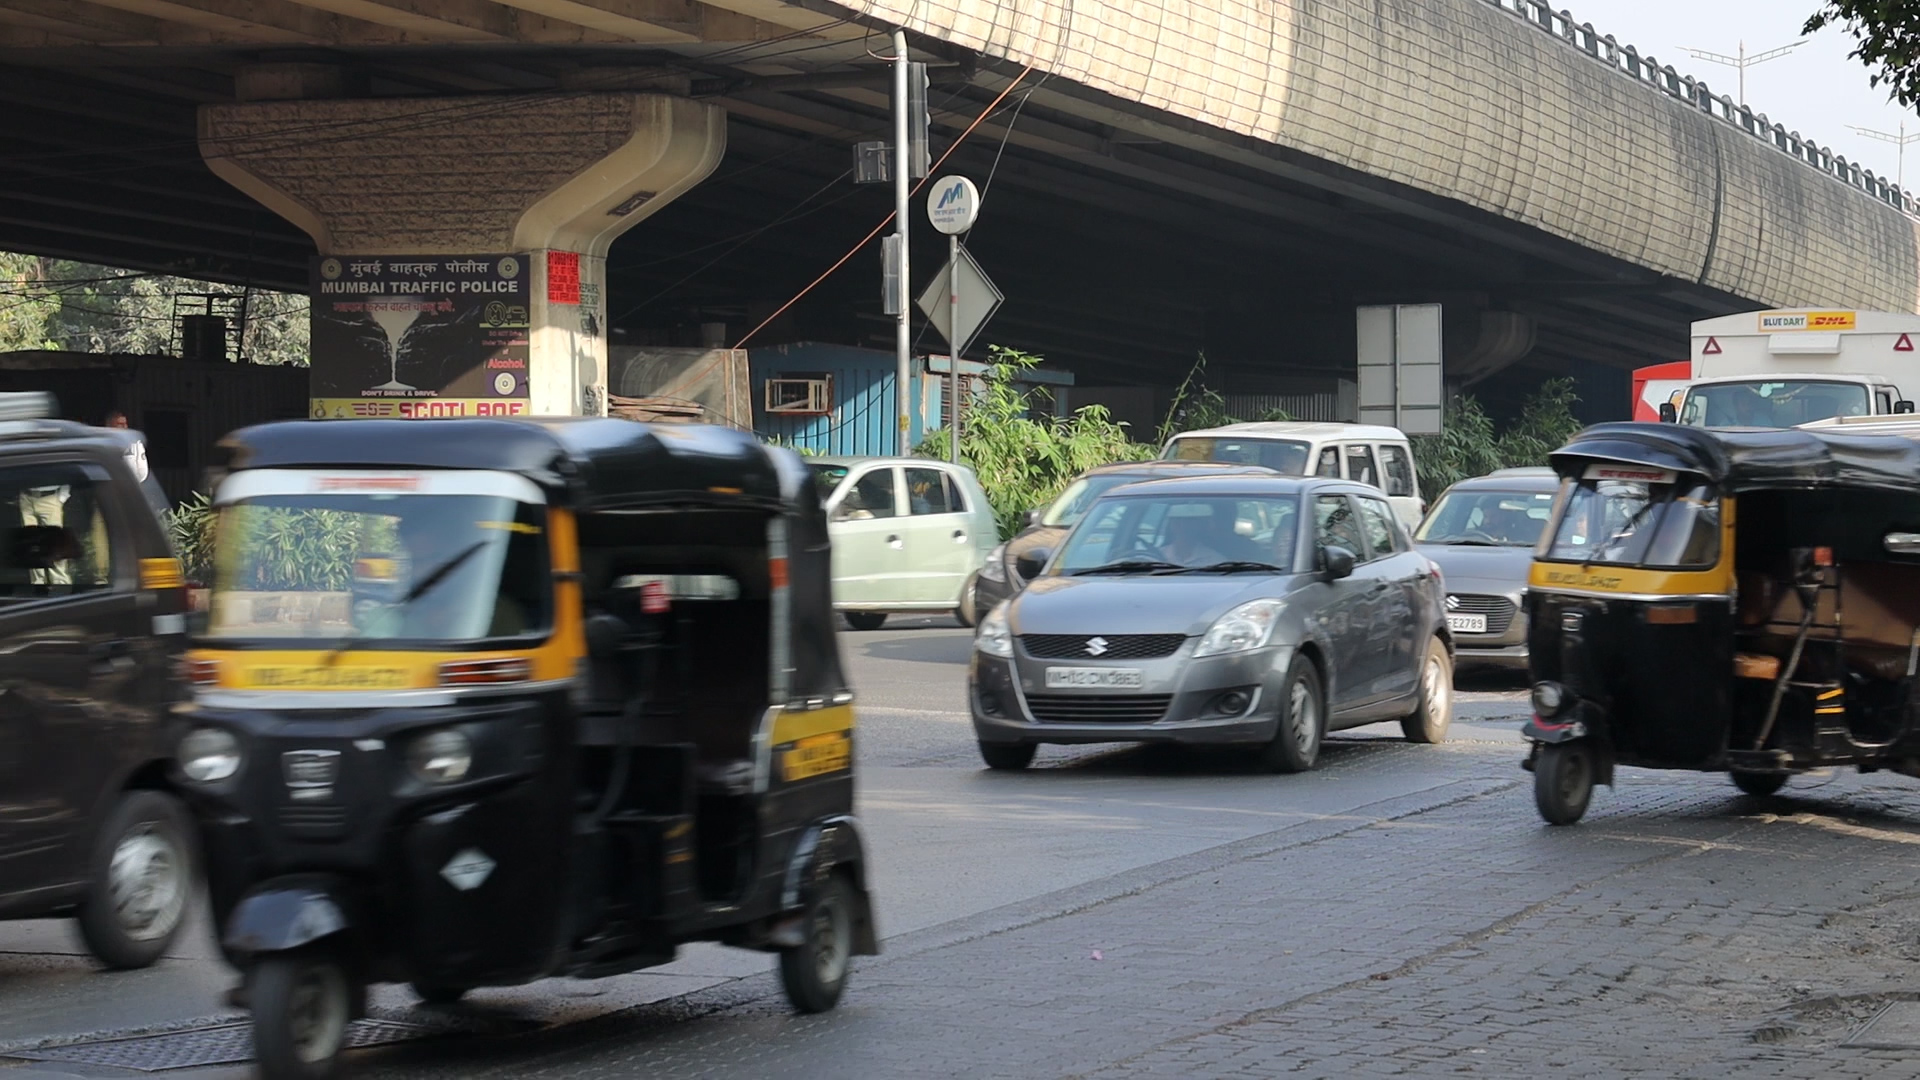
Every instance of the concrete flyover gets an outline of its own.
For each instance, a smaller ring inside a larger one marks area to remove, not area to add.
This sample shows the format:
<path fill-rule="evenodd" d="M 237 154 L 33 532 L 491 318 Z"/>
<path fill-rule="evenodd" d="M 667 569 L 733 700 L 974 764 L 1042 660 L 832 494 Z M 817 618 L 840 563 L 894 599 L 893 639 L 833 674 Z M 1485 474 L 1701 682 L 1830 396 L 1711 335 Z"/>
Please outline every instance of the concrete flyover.
<path fill-rule="evenodd" d="M 1257 395 L 1306 391 L 1352 371 L 1353 303 L 1444 302 L 1449 370 L 1497 403 L 1547 374 L 1575 374 L 1598 419 L 1625 398 L 1624 369 L 1683 355 L 1687 322 L 1756 306 L 1814 305 L 1913 310 L 1920 301 L 1920 251 L 1907 194 L 1535 0 L 1214 0 L 877 0 L 857 5 L 785 0 L 0 0 L 0 126 L 20 149 L 0 162 L 0 247 L 303 290 L 312 254 L 463 254 L 506 249 L 579 251 L 598 305 L 534 323 L 568 370 L 547 396 L 575 401 L 610 341 L 692 345 L 718 323 L 728 344 L 761 323 L 887 215 L 887 192 L 848 180 L 851 144 L 888 130 L 883 28 L 905 25 L 916 57 L 931 62 L 935 154 L 977 123 L 944 166 L 988 186 L 988 207 L 968 245 L 1010 297 L 987 338 L 1045 352 L 1085 385 L 1170 385 L 1202 350 L 1229 389 Z M 755 343 L 806 340 L 883 344 L 875 253 L 867 251 L 758 333 Z M 934 270 L 935 235 L 917 221 L 915 289 Z"/>

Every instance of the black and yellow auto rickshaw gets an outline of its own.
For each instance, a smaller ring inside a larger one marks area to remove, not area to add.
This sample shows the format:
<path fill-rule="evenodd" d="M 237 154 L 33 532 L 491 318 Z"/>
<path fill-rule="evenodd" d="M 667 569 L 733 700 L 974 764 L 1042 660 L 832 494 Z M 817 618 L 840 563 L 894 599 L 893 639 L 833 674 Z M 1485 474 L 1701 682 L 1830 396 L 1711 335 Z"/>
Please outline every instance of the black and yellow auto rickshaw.
<path fill-rule="evenodd" d="M 225 957 L 245 974 L 233 997 L 252 1011 L 257 1058 L 267 1076 L 328 1076 L 371 982 L 408 982 L 426 1002 L 449 1002 L 474 987 L 521 984 L 548 976 L 599 977 L 668 963 L 681 943 L 704 940 L 777 953 L 787 996 L 803 1012 L 832 1008 L 846 982 L 849 957 L 878 951 L 861 837 L 853 818 L 853 713 L 833 631 L 827 530 L 814 483 L 796 455 L 726 429 L 599 419 L 271 423 L 232 434 L 216 492 L 216 570 L 207 621 L 188 656 L 195 690 L 178 764 L 202 826 L 212 901 Z"/>
<path fill-rule="evenodd" d="M 1906 437 L 1786 430 L 1709 430 L 1641 422 L 1590 427 L 1551 457 L 1563 487 L 1532 567 L 1528 598 L 1533 717 L 1525 726 L 1539 812 L 1551 824 L 1570 824 L 1584 815 L 1594 783 L 1611 783 L 1615 765 L 1728 772 L 1742 792 L 1770 796 L 1799 770 L 1844 765 L 1920 776 L 1920 495 L 1920 444 Z"/>

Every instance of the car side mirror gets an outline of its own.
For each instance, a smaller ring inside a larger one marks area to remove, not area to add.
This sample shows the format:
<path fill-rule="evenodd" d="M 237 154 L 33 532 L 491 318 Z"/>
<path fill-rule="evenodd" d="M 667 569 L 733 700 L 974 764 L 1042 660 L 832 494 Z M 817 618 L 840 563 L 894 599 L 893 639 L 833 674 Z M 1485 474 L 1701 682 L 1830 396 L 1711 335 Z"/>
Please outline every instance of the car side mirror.
<path fill-rule="evenodd" d="M 1043 509 L 1036 508 L 1027 511 L 1024 518 L 1024 523 L 1025 527 L 1030 527 L 1037 526 L 1042 519 Z"/>
<path fill-rule="evenodd" d="M 1322 555 L 1322 568 L 1330 580 L 1340 580 L 1351 576 L 1354 571 L 1356 556 L 1352 551 L 1338 545 L 1330 545 L 1321 549 Z"/>
<path fill-rule="evenodd" d="M 1023 579 L 1031 580 L 1039 575 L 1053 554 L 1051 548 L 1040 547 L 1021 552 L 1015 559 L 1015 570 Z"/>
<path fill-rule="evenodd" d="M 1664 402 L 1658 406 L 1659 420 L 1663 423 L 1677 423 L 1677 412 L 1673 404 Z"/>
<path fill-rule="evenodd" d="M 1894 410 L 1894 414 L 1913 414 L 1915 411 L 1915 403 L 1910 400 L 1900 400 L 1895 403 Z"/>

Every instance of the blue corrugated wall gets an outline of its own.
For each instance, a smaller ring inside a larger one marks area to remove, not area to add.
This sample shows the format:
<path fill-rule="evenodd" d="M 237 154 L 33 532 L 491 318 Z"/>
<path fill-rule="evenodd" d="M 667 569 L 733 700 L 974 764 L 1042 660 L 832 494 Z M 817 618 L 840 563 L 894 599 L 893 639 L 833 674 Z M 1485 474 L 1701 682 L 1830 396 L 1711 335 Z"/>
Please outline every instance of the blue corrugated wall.
<path fill-rule="evenodd" d="M 756 433 L 825 455 L 893 455 L 897 450 L 894 435 L 896 360 L 892 352 L 826 344 L 794 344 L 749 349 L 749 376 Z M 822 373 L 832 376 L 831 414 L 816 416 L 785 416 L 765 411 L 765 385 L 769 378 L 797 377 Z M 911 420 L 911 441 L 917 445 L 928 428 L 924 418 L 930 414 L 938 424 L 941 382 L 923 387 L 925 358 L 915 357 L 911 390 L 916 408 Z"/>

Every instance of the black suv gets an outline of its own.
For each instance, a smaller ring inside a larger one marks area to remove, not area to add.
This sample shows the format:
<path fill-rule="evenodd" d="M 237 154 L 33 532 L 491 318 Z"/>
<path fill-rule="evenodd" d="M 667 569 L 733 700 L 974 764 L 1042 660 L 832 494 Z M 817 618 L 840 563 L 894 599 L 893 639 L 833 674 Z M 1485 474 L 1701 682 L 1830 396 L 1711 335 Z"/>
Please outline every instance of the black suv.
<path fill-rule="evenodd" d="M 185 646 L 186 597 L 181 565 L 172 549 L 137 434 L 52 419 L 52 400 L 44 394 L 0 394 L 0 920 L 74 915 L 88 948 L 110 968 L 142 968 L 163 956 L 184 923 L 196 888 L 194 835 L 190 818 L 171 790 L 170 765 L 178 735 L 168 708 L 182 697 L 176 667 Z"/>

